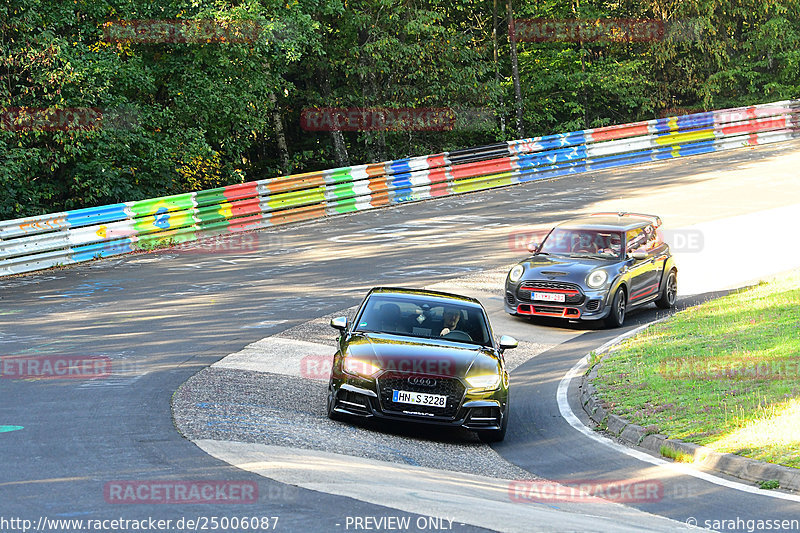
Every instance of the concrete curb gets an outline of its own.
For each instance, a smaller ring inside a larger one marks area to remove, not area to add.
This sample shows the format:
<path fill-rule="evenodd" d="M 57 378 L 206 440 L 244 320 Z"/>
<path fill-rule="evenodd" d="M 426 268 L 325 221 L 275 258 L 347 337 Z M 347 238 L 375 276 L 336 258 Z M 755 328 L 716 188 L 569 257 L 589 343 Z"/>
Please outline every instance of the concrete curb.
<path fill-rule="evenodd" d="M 619 416 L 609 413 L 604 407 L 592 382 L 596 376 L 601 363 L 597 363 L 590 372 L 582 377 L 580 399 L 583 410 L 598 427 L 607 431 L 628 445 L 642 448 L 660 455 L 663 447 L 693 457 L 693 462 L 685 464 L 704 470 L 722 473 L 755 483 L 776 480 L 780 483 L 780 488 L 796 491 L 800 490 L 800 469 L 791 468 L 764 462 L 728 453 L 720 453 L 703 446 L 685 442 L 677 439 L 670 439 L 647 428 L 634 424 Z M 609 351 L 623 340 L 664 319 L 661 319 L 616 338 L 602 347 L 598 354 Z"/>

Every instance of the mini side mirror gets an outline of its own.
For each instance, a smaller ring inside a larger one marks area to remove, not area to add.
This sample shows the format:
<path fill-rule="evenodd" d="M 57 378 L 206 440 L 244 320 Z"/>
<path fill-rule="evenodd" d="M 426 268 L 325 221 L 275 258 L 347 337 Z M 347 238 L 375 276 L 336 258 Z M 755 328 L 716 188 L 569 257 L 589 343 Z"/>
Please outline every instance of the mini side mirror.
<path fill-rule="evenodd" d="M 499 342 L 500 350 L 502 351 L 518 347 L 518 341 L 514 338 L 510 336 L 504 335 L 500 337 Z"/>
<path fill-rule="evenodd" d="M 629 257 L 630 257 L 636 260 L 642 260 L 646 259 L 649 255 L 645 252 L 639 251 L 636 251 L 629 253 Z"/>
<path fill-rule="evenodd" d="M 348 326 L 348 319 L 345 317 L 337 317 L 330 320 L 330 326 L 335 329 L 342 331 L 346 330 Z"/>
<path fill-rule="evenodd" d="M 528 251 L 534 254 L 538 252 L 540 247 L 540 243 L 536 242 L 529 242 L 527 246 Z"/>

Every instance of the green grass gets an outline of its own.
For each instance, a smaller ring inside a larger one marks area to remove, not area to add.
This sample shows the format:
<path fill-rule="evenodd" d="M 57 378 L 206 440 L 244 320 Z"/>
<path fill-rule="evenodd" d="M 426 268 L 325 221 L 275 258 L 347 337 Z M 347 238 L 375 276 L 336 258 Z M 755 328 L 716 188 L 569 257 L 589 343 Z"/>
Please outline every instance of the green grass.
<path fill-rule="evenodd" d="M 690 463 L 694 462 L 694 456 L 679 451 L 664 445 L 660 446 L 660 452 L 662 456 L 669 458 L 675 461 L 675 462 Z"/>
<path fill-rule="evenodd" d="M 779 278 L 688 309 L 626 341 L 616 350 L 603 356 L 595 384 L 602 400 L 612 412 L 642 426 L 653 426 L 667 436 L 707 446 L 717 451 L 732 453 L 800 469 L 800 270 Z"/>

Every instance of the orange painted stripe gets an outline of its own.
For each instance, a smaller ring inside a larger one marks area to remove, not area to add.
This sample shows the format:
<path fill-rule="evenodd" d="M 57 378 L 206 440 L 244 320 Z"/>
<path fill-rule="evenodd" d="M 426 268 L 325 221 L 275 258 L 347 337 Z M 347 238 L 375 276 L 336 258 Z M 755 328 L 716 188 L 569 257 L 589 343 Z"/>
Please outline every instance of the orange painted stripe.
<path fill-rule="evenodd" d="M 383 163 L 375 163 L 367 166 L 366 170 L 367 176 L 371 178 L 385 175 L 385 168 Z"/>
<path fill-rule="evenodd" d="M 309 188 L 325 184 L 324 176 L 322 172 L 311 172 L 302 174 L 292 175 L 284 177 L 276 178 L 272 181 L 267 182 L 265 185 L 271 193 L 284 192 L 292 191 L 304 188 Z"/>
<path fill-rule="evenodd" d="M 282 224 L 324 217 L 326 215 L 324 204 L 313 204 L 315 205 L 306 206 L 298 208 L 275 212 L 271 213 L 270 222 L 274 225 Z"/>
<path fill-rule="evenodd" d="M 648 134 L 648 126 L 646 122 L 640 122 L 626 125 L 610 126 L 598 128 L 591 132 L 591 139 L 594 141 L 602 141 L 620 139 Z"/>

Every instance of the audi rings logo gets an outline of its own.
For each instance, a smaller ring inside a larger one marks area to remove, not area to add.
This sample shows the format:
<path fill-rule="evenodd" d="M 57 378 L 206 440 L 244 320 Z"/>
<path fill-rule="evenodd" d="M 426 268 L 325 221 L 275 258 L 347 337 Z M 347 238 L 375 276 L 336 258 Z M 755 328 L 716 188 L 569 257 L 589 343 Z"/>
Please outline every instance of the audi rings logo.
<path fill-rule="evenodd" d="M 408 379 L 408 384 L 413 385 L 428 387 L 434 387 L 436 384 L 436 379 L 432 378 L 415 376 Z"/>

